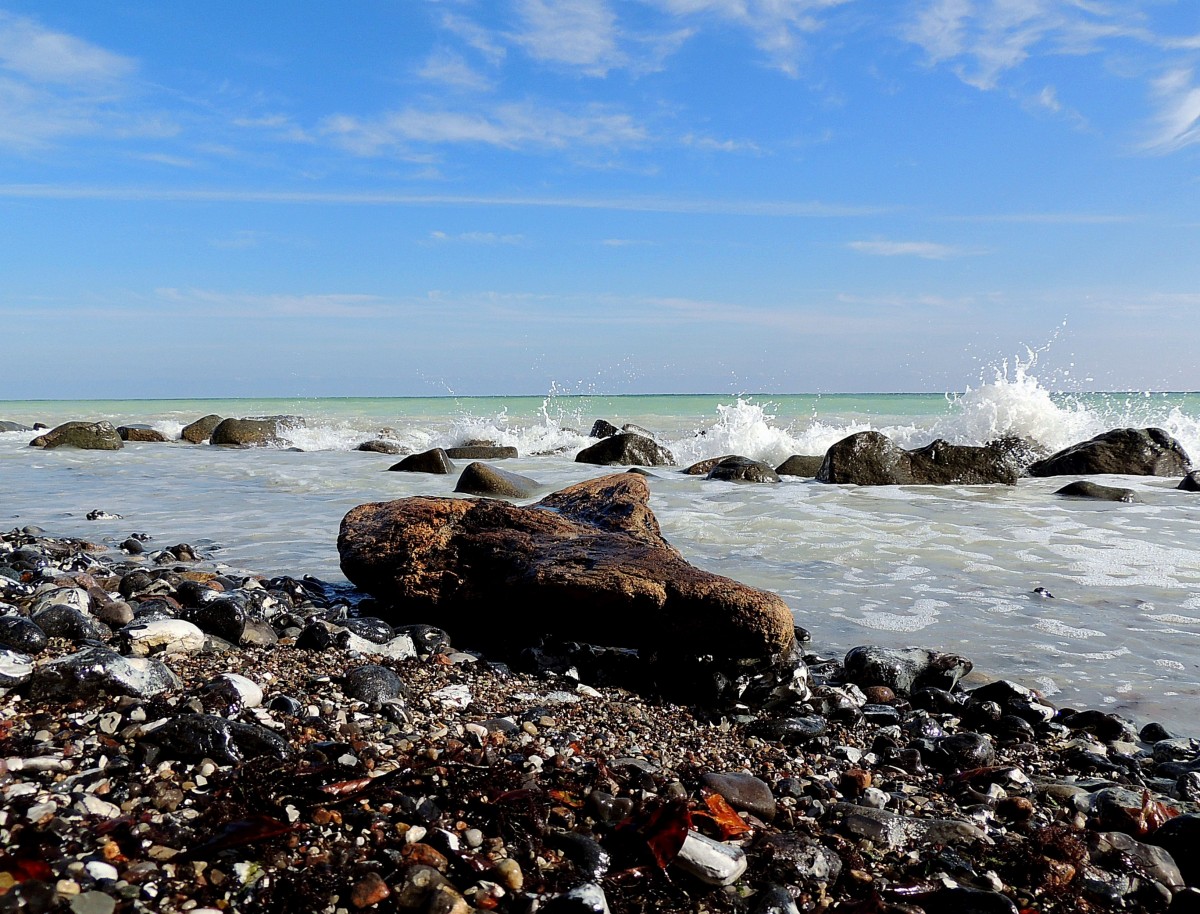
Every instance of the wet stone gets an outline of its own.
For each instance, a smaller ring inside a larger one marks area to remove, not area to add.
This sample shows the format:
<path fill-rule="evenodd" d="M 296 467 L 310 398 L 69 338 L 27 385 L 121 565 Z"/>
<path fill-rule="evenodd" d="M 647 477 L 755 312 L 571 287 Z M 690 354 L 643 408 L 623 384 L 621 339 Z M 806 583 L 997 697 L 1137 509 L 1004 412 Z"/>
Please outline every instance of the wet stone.
<path fill-rule="evenodd" d="M 276 733 L 258 725 L 229 720 L 214 715 L 198 714 L 176 717 L 147 733 L 143 739 L 161 749 L 164 757 L 194 762 L 208 757 L 222 764 L 239 764 L 248 759 L 262 757 L 285 759 L 293 753 L 285 739 Z"/>
<path fill-rule="evenodd" d="M 1192 812 L 1172 818 L 1156 830 L 1146 841 L 1166 850 L 1178 866 L 1187 885 L 1193 887 L 1200 887 L 1200 813 Z"/>
<path fill-rule="evenodd" d="M 124 695 L 139 698 L 148 698 L 181 685 L 180 681 L 168 667 L 156 661 L 138 658 L 127 658 L 107 648 L 95 646 L 87 648 L 36 668 L 30 682 L 31 695 L 38 700 L 70 701 L 81 698 L 89 698 L 99 694 Z"/>
<path fill-rule="evenodd" d="M 18 687 L 30 681 L 34 669 L 31 657 L 8 649 L 0 649 L 0 689 L 9 689 Z"/>
<path fill-rule="evenodd" d="M 766 738 L 776 740 L 789 745 L 797 745 L 809 742 L 825 735 L 829 727 L 823 717 L 807 716 L 767 720 L 757 725 L 756 729 Z"/>
<path fill-rule="evenodd" d="M 9 615 L 0 617 L 0 646 L 21 653 L 34 655 L 44 649 L 48 640 L 47 635 L 37 624 L 24 616 Z"/>
<path fill-rule="evenodd" d="M 839 855 L 833 850 L 805 835 L 783 833 L 765 837 L 760 846 L 766 857 L 771 875 L 784 883 L 799 883 L 812 882 L 827 884 L 836 882 L 841 875 L 843 864 Z"/>
<path fill-rule="evenodd" d="M 748 860 L 744 851 L 735 845 L 716 841 L 695 831 L 689 831 L 681 849 L 673 862 L 673 866 L 710 885 L 726 886 L 735 883 L 747 869 Z"/>
<path fill-rule="evenodd" d="M 75 606 L 55 602 L 32 614 L 32 622 L 50 638 L 61 638 L 75 642 L 90 640 L 105 640 L 108 634 L 106 627 L 93 617 L 87 615 Z"/>
<path fill-rule="evenodd" d="M 749 812 L 765 822 L 770 822 L 776 815 L 776 800 L 768 784 L 759 778 L 748 774 L 738 773 L 715 773 L 711 772 L 703 775 L 700 782 L 702 786 L 722 796 L 733 808 Z"/>
<path fill-rule="evenodd" d="M 973 668 L 971 662 L 960 655 L 919 648 L 894 649 L 868 645 L 854 648 L 846 655 L 844 662 L 844 676 L 861 687 L 886 686 L 898 694 L 907 694 L 915 688 L 926 687 L 950 689 Z"/>
<path fill-rule="evenodd" d="M 392 627 L 383 620 L 376 617 L 358 617 L 347 619 L 342 623 L 343 627 L 359 637 L 375 644 L 385 644 L 395 636 Z"/>
<path fill-rule="evenodd" d="M 545 914 L 609 914 L 610 909 L 604 892 L 599 884 L 589 883 L 574 888 L 546 902 L 540 909 Z"/>
<path fill-rule="evenodd" d="M 370 705 L 378 705 L 393 699 L 401 698 L 405 692 L 403 681 L 396 673 L 386 667 L 375 664 L 366 664 L 348 671 L 343 681 L 342 688 L 347 696 Z"/>
<path fill-rule="evenodd" d="M 246 611 L 234 600 L 226 598 L 219 598 L 203 602 L 187 611 L 185 617 L 202 631 L 220 638 L 233 644 L 239 644 L 247 623 Z"/>
<path fill-rule="evenodd" d="M 983 735 L 971 732 L 964 732 L 945 737 L 937 742 L 937 759 L 940 765 L 948 770 L 958 771 L 986 767 L 994 762 L 995 752 L 991 739 Z"/>
<path fill-rule="evenodd" d="M 143 657 L 157 653 L 192 653 L 203 649 L 205 645 L 204 635 L 198 627 L 181 619 L 158 619 L 147 621 L 141 621 L 128 625 L 119 632 L 120 639 L 128 645 L 128 652 L 134 656 Z"/>
<path fill-rule="evenodd" d="M 371 872 L 356 882 L 351 891 L 350 899 L 355 908 L 363 908 L 372 906 L 386 899 L 391 895 L 391 891 L 382 877 L 377 873 Z"/>

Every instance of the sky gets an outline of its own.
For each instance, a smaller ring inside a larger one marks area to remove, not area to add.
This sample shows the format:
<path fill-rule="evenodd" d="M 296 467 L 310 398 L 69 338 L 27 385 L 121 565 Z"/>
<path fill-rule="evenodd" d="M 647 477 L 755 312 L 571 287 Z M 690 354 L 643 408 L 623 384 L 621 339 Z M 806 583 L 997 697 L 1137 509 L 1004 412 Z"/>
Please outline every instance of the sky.
<path fill-rule="evenodd" d="M 1042 350 L 1038 371 L 1056 389 L 1200 389 L 1200 5 L 1193 0 L 406 0 L 163 3 L 152 0 L 0 2 L 0 391 L 0 399 L 690 392 L 961 391 L 1028 347 Z"/>

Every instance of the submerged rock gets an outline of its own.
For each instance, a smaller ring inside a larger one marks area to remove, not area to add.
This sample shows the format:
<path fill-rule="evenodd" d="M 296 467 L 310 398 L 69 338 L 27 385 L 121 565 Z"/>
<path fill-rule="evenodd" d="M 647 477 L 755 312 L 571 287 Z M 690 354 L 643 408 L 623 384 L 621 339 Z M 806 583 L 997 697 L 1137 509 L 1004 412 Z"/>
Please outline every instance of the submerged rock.
<path fill-rule="evenodd" d="M 1177 488 L 1184 491 L 1200 492 L 1200 471 L 1192 471 L 1184 476 Z"/>
<path fill-rule="evenodd" d="M 788 475 L 812 478 L 817 475 L 824 460 L 824 456 L 792 455 L 775 469 L 780 476 Z"/>
<path fill-rule="evenodd" d="M 124 441 L 160 443 L 167 441 L 167 437 L 153 427 L 139 425 L 137 426 L 121 426 L 117 428 L 118 435 Z"/>
<path fill-rule="evenodd" d="M 781 481 L 775 470 L 763 462 L 740 456 L 732 456 L 721 459 L 708 473 L 706 479 L 754 483 L 777 483 Z"/>
<path fill-rule="evenodd" d="M 1031 465 L 1028 471 L 1031 476 L 1040 477 L 1063 475 L 1088 475 L 1103 474 L 1169 476 L 1183 476 L 1190 469 L 1190 459 L 1180 443 L 1164 430 L 1159 428 L 1123 428 L 1108 431 L 1087 441 L 1073 445 Z"/>
<path fill-rule="evenodd" d="M 199 419 L 184 427 L 181 431 L 181 439 L 193 443 L 205 443 L 209 440 L 215 428 L 224 420 L 221 416 L 210 414 Z"/>
<path fill-rule="evenodd" d="M 636 433 L 623 432 L 602 439 L 595 444 L 579 452 L 575 457 L 575 462 L 612 466 L 674 466 L 675 459 L 671 452 L 650 438 Z"/>
<path fill-rule="evenodd" d="M 338 544 L 342 567 L 350 581 L 411 617 L 423 617 L 449 631 L 454 642 L 530 644 L 547 635 L 599 644 L 627 646 L 686 659 L 698 654 L 762 659 L 786 651 L 794 641 L 794 624 L 787 606 L 779 597 L 693 567 L 663 539 L 648 503 L 650 491 L 641 476 L 622 474 L 586 481 L 523 508 L 499 501 L 422 497 L 358 506 L 343 518 Z M 496 594 L 503 593 L 508 610 L 500 611 Z"/>
<path fill-rule="evenodd" d="M 454 491 L 460 493 L 494 497 L 527 498 L 531 497 L 542 487 L 536 480 L 519 474 L 492 467 L 484 463 L 475 462 L 468 465 L 461 474 Z"/>
<path fill-rule="evenodd" d="M 389 471 L 425 473 L 439 475 L 447 475 L 455 472 L 456 468 L 444 449 L 435 448 L 423 452 L 409 455 L 399 462 L 389 467 Z"/>
<path fill-rule="evenodd" d="M 72 421 L 60 425 L 48 432 L 35 438 L 30 442 L 30 446 L 51 449 L 59 447 L 71 447 L 83 449 L 117 450 L 125 445 L 112 423 L 105 421 L 94 422 Z"/>
<path fill-rule="evenodd" d="M 304 427 L 304 419 L 293 416 L 274 416 L 251 418 L 231 418 L 221 421 L 213 430 L 210 437 L 210 443 L 214 445 L 237 447 L 250 447 L 279 446 L 289 444 L 285 433 L 291 428 Z"/>
<path fill-rule="evenodd" d="M 1054 494 L 1059 496 L 1082 499 L 1133 503 L 1138 501 L 1136 494 L 1132 489 L 1107 486 L 1085 480 L 1073 482 L 1057 490 Z"/>
<path fill-rule="evenodd" d="M 904 450 L 880 432 L 868 431 L 852 435 L 832 445 L 826 453 L 815 479 L 824 483 L 870 485 L 964 485 L 997 484 L 1015 485 L 1019 474 L 1016 463 L 1004 449 L 995 446 L 975 447 L 954 445 L 939 439 L 920 449 Z"/>
<path fill-rule="evenodd" d="M 452 459 L 473 460 L 479 461 L 484 460 L 513 459 L 519 457 L 517 448 L 509 446 L 481 445 L 465 445 L 446 449 L 447 456 Z"/>
<path fill-rule="evenodd" d="M 355 447 L 355 451 L 379 453 L 390 455 L 400 455 L 409 453 L 409 450 L 398 442 L 385 439 L 372 439 L 360 443 Z"/>

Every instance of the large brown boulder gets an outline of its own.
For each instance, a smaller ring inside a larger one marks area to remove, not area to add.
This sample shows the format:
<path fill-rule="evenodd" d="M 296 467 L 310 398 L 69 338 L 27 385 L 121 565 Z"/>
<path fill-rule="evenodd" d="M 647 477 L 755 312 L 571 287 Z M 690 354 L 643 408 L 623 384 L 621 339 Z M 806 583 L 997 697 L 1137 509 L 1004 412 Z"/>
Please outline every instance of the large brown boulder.
<path fill-rule="evenodd" d="M 1037 477 L 1102 474 L 1135 475 L 1177 477 L 1186 475 L 1190 467 L 1190 458 L 1179 442 L 1162 428 L 1124 428 L 1107 431 L 1087 441 L 1073 445 L 1031 465 L 1028 474 Z"/>
<path fill-rule="evenodd" d="M 1017 464 L 1004 449 L 993 446 L 978 447 L 954 445 L 939 439 L 920 449 L 904 450 L 880 432 L 868 431 L 852 435 L 830 446 L 816 476 L 817 481 L 828 483 L 867 485 L 973 485 L 997 483 L 1015 485 L 1019 474 Z"/>
<path fill-rule="evenodd" d="M 193 443 L 203 443 L 207 442 L 218 425 L 223 421 L 223 417 L 213 414 L 209 414 L 185 426 L 181 431 L 181 439 Z"/>
<path fill-rule="evenodd" d="M 414 497 L 359 506 L 344 516 L 338 541 L 342 570 L 352 582 L 394 608 L 393 624 L 422 621 L 448 630 L 454 642 L 484 647 L 528 645 L 543 636 L 632 648 L 661 657 L 769 658 L 792 647 L 795 623 L 781 598 L 691 566 L 662 536 L 649 504 L 649 489 L 642 476 L 621 473 L 574 485 L 525 508 L 496 500 Z"/>
<path fill-rule="evenodd" d="M 59 447 L 71 447 L 85 449 L 115 450 L 123 447 L 123 442 L 112 423 L 105 421 L 94 422 L 72 421 L 60 425 L 31 441 L 30 446 L 51 449 Z"/>

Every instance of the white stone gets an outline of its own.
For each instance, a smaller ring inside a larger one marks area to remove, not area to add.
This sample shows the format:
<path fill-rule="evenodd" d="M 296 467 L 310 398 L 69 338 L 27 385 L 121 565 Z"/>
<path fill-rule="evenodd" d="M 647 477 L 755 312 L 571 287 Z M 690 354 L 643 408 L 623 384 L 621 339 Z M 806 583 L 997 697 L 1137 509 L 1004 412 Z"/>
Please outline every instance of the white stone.
<path fill-rule="evenodd" d="M 467 685 L 458 684 L 445 687 L 430 694 L 431 698 L 444 706 L 460 710 L 464 709 L 471 703 L 472 695 Z"/>
<path fill-rule="evenodd" d="M 236 673 L 227 673 L 221 674 L 216 678 L 230 683 L 238 693 L 243 707 L 248 708 L 255 708 L 261 705 L 264 696 L 263 691 L 257 684 L 247 677 Z"/>
<path fill-rule="evenodd" d="M 160 619 L 142 623 L 136 623 L 125 627 L 122 632 L 129 640 L 131 654 L 142 658 L 160 651 L 168 653 L 191 653 L 203 649 L 205 642 L 205 635 L 195 624 L 179 619 Z"/>
<path fill-rule="evenodd" d="M 692 829 L 688 834 L 680 851 L 674 861 L 674 865 L 710 885 L 724 886 L 731 885 L 747 870 L 748 862 L 745 852 L 739 847 L 716 841 Z"/>
<path fill-rule="evenodd" d="M 104 880 L 116 881 L 119 877 L 119 872 L 116 867 L 111 864 L 104 861 L 92 860 L 85 863 L 85 870 L 92 878 L 99 881 Z"/>
<path fill-rule="evenodd" d="M 75 808 L 82 813 L 108 819 L 115 818 L 121 815 L 121 808 L 92 794 L 84 794 L 75 802 Z"/>

